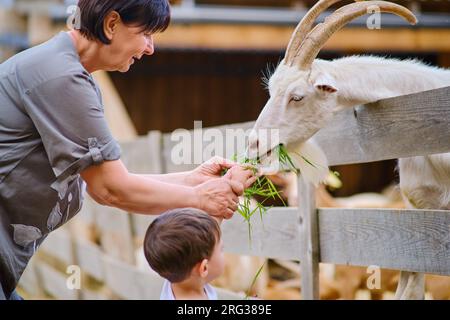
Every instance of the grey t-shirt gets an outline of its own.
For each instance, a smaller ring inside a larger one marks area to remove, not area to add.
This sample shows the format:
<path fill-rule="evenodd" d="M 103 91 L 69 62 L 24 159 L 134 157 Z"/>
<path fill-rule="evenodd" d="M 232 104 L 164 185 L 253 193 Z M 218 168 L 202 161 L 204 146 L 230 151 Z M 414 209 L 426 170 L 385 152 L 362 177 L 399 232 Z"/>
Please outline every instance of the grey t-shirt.
<path fill-rule="evenodd" d="M 83 170 L 94 164 L 99 164 L 107 160 L 116 160 L 120 158 L 120 148 L 112 136 L 105 120 L 100 92 L 92 77 L 84 68 L 70 36 L 66 33 L 62 32 L 47 42 L 18 54 L 0 65 L 0 285 L 0 299 L 8 298 L 14 289 L 29 260 L 48 233 L 57 228 L 74 216 L 81 209 L 84 184 L 79 174 Z"/>

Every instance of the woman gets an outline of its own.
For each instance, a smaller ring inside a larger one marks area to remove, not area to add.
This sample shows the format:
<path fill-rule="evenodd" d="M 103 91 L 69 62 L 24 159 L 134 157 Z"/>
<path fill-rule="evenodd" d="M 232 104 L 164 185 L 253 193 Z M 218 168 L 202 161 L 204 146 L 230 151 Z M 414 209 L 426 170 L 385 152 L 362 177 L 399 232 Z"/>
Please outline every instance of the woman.
<path fill-rule="evenodd" d="M 219 178 L 222 169 L 231 167 L 235 164 L 217 159 L 208 162 L 191 172 L 163 175 L 135 175 L 128 172 L 120 160 L 120 148 L 111 135 L 104 118 L 100 92 L 90 73 L 99 70 L 127 72 L 135 60 L 154 53 L 152 34 L 166 29 L 170 20 L 170 10 L 167 0 L 79 0 L 81 19 L 80 29 L 61 33 L 45 43 L 18 54 L 0 65 L 0 299 L 14 299 L 18 297 L 14 289 L 29 260 L 48 234 L 74 216 L 81 208 L 84 182 L 91 197 L 100 204 L 119 208 L 131 212 L 147 214 L 157 214 L 172 208 L 191 207 L 201 209 L 212 215 L 230 218 L 237 208 L 238 196 L 243 193 L 244 184 Z M 254 179 L 249 171 L 245 185 L 251 184 Z"/>

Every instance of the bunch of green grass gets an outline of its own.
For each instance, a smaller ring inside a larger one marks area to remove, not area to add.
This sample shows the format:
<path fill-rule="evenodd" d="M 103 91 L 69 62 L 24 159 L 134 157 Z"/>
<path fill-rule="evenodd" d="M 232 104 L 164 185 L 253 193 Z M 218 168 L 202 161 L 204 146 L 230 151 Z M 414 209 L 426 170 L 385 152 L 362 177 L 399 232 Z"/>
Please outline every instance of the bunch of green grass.
<path fill-rule="evenodd" d="M 286 204 L 281 195 L 282 191 L 277 190 L 272 181 L 265 176 L 260 176 L 253 185 L 245 190 L 243 196 L 243 201 L 238 206 L 238 212 L 248 224 L 248 230 L 249 242 L 251 246 L 251 232 L 252 228 L 251 219 L 255 213 L 259 214 L 262 224 L 263 222 L 263 215 L 272 207 L 267 207 L 263 204 L 270 199 L 276 200 L 278 198 L 286 207 Z M 295 166 L 292 160 L 284 146 L 280 145 L 274 150 L 278 155 L 280 164 L 288 171 L 293 171 L 297 173 L 300 171 Z M 250 159 L 246 157 L 239 159 L 234 155 L 233 160 L 243 165 L 248 165 L 250 169 L 257 173 L 260 163 L 259 159 Z M 262 197 L 262 201 L 256 201 L 256 207 L 252 208 L 250 200 L 256 196 Z"/>
<path fill-rule="evenodd" d="M 243 217 L 248 224 L 249 240 L 251 242 L 251 219 L 255 213 L 259 213 L 260 218 L 263 223 L 263 216 L 267 211 L 271 207 L 267 207 L 263 204 L 269 199 L 280 199 L 284 205 L 286 205 L 281 195 L 282 191 L 278 191 L 270 179 L 264 176 L 258 178 L 256 182 L 249 188 L 244 191 L 243 200 L 239 205 L 237 210 L 239 214 Z M 263 198 L 263 201 L 255 201 L 256 206 L 253 209 L 251 206 L 251 199 L 256 197 L 254 196 L 259 196 Z"/>
<path fill-rule="evenodd" d="M 248 224 L 249 242 L 251 246 L 251 218 L 257 211 L 263 224 L 263 216 L 270 207 L 265 207 L 264 202 L 271 198 L 274 199 L 279 198 L 285 207 L 286 205 L 281 195 L 281 191 L 278 191 L 271 181 L 265 176 L 260 176 L 252 186 L 244 191 L 244 200 L 239 204 L 238 211 Z M 284 169 L 284 171 L 299 173 L 301 172 L 295 165 L 286 149 L 283 145 L 279 145 L 274 151 L 278 155 L 279 163 Z M 241 164 L 249 165 L 256 175 L 259 165 L 259 159 L 252 160 L 247 158 L 245 158 L 238 160 L 236 155 L 233 160 Z M 264 263 L 259 269 L 254 277 L 250 286 L 247 291 L 244 299 L 248 300 L 251 291 L 264 266 Z M 260 202 L 256 201 L 256 208 L 251 209 L 251 199 L 255 196 L 262 196 L 263 200 Z M 305 157 L 300 155 L 303 160 L 310 165 L 316 168 L 314 164 Z M 339 174 L 333 171 L 333 175 L 338 179 Z"/>
<path fill-rule="evenodd" d="M 284 146 L 282 145 L 277 146 L 274 151 L 278 154 L 278 158 L 281 165 L 284 166 L 286 171 L 292 171 L 296 173 L 300 173 L 300 172 L 298 168 L 297 169 L 291 158 L 288 152 Z M 306 157 L 301 156 L 307 163 L 314 167 L 316 166 L 312 163 L 312 162 L 305 158 Z"/>

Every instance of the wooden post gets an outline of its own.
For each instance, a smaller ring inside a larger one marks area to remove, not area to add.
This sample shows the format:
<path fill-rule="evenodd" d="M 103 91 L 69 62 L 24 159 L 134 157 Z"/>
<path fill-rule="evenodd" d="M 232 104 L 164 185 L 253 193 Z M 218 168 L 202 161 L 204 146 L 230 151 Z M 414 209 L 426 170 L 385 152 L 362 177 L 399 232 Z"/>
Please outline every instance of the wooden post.
<path fill-rule="evenodd" d="M 93 74 L 93 75 L 99 86 L 102 92 L 103 99 L 103 103 L 105 107 L 105 116 L 113 136 L 120 142 L 132 141 L 138 137 L 138 134 L 123 102 L 107 72 L 103 71 L 99 71 Z"/>
<path fill-rule="evenodd" d="M 0 35 L 4 36 L 9 35 L 12 37 L 17 34 L 26 33 L 26 23 L 24 18 L 17 13 L 11 9 L 0 7 Z M 0 63 L 6 60 L 12 56 L 16 53 L 16 48 L 10 48 L 5 45 L 0 45 Z"/>
<path fill-rule="evenodd" d="M 299 202 L 298 211 L 299 215 L 298 218 L 300 238 L 301 243 L 300 243 L 301 293 L 303 300 L 315 300 L 319 299 L 319 244 L 318 221 L 318 216 L 315 201 L 315 187 L 310 183 L 305 181 L 300 175 L 298 178 L 298 196 Z"/>
<path fill-rule="evenodd" d="M 42 43 L 48 40 L 56 34 L 59 30 L 55 27 L 54 27 L 51 19 L 47 13 L 35 12 L 31 12 L 28 16 L 28 35 L 30 46 L 34 46 Z"/>

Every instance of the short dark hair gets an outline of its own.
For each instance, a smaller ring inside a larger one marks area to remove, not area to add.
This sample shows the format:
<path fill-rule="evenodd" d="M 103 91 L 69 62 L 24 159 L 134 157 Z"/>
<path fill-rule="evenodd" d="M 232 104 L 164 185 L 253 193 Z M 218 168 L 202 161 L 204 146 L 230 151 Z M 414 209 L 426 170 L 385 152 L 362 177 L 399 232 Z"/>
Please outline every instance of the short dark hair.
<path fill-rule="evenodd" d="M 151 268 L 164 278 L 168 280 L 172 283 L 180 282 L 188 278 L 195 265 L 205 259 L 211 258 L 215 245 L 220 241 L 221 231 L 218 222 L 203 211 L 192 208 L 185 208 L 172 210 L 162 214 L 154 220 L 147 230 L 144 242 L 144 254 Z"/>
<path fill-rule="evenodd" d="M 170 22 L 170 6 L 168 0 L 79 0 L 78 5 L 80 12 L 80 33 L 90 40 L 98 40 L 106 44 L 111 43 L 104 33 L 104 21 L 110 12 L 115 11 L 119 14 L 123 22 L 127 25 L 141 27 L 143 32 L 149 32 L 154 33 L 164 31 L 168 26 Z"/>

